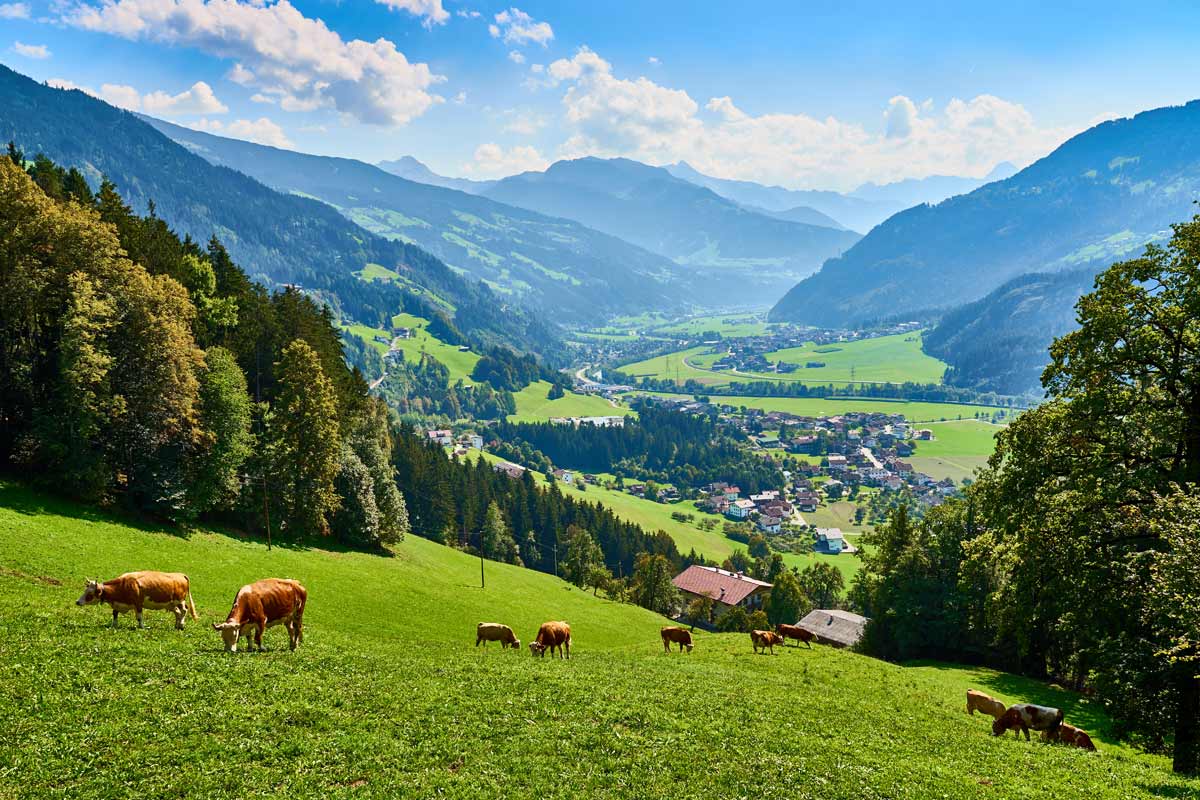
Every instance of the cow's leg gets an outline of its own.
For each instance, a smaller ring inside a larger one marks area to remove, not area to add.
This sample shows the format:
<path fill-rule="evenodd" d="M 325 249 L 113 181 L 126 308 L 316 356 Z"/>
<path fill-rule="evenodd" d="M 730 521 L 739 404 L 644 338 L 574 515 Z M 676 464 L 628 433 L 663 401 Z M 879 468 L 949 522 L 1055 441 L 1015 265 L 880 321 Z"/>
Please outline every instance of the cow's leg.
<path fill-rule="evenodd" d="M 176 605 L 173 610 L 176 618 L 176 630 L 184 630 L 184 621 L 186 617 L 186 613 L 185 608 L 181 605 Z"/>
<path fill-rule="evenodd" d="M 477 636 L 476 646 L 477 648 L 482 640 L 482 638 Z"/>
<path fill-rule="evenodd" d="M 1022 725 L 1021 730 L 1024 734 L 1027 742 L 1031 741 L 1030 740 L 1030 736 L 1029 729 L 1027 726 Z"/>
<path fill-rule="evenodd" d="M 112 621 L 111 628 L 116 629 L 118 625 L 118 617 L 119 613 L 117 609 L 113 607 L 112 612 Z"/>
<path fill-rule="evenodd" d="M 136 607 L 135 612 L 136 612 L 137 626 L 140 629 L 144 629 L 143 614 L 143 609 L 140 607 Z"/>
<path fill-rule="evenodd" d="M 262 638 L 264 631 L 265 623 L 259 621 L 254 631 L 256 648 L 259 652 L 263 652 L 264 650 L 262 643 Z"/>

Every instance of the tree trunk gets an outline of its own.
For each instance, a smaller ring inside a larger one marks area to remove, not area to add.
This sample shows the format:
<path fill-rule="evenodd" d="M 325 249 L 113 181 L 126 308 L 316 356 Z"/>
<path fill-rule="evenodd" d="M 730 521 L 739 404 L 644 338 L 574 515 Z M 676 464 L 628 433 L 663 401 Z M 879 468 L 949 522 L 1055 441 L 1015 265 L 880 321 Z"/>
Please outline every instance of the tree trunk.
<path fill-rule="evenodd" d="M 1173 769 L 1176 773 L 1191 775 L 1200 775 L 1200 678 L 1196 676 L 1197 664 L 1187 661 L 1176 665 L 1177 712 L 1174 736 Z"/>

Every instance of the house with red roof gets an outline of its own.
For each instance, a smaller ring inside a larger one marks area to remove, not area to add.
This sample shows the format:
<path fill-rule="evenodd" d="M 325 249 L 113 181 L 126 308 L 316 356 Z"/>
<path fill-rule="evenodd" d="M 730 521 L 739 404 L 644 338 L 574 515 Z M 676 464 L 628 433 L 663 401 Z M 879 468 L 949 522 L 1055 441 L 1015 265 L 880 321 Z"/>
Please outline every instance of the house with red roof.
<path fill-rule="evenodd" d="M 735 606 L 740 606 L 749 612 L 761 608 L 772 587 L 771 583 L 757 580 L 742 573 L 731 572 L 717 568 L 699 565 L 693 565 L 674 578 L 672 582 L 688 600 L 704 597 L 714 600 L 714 618 Z"/>

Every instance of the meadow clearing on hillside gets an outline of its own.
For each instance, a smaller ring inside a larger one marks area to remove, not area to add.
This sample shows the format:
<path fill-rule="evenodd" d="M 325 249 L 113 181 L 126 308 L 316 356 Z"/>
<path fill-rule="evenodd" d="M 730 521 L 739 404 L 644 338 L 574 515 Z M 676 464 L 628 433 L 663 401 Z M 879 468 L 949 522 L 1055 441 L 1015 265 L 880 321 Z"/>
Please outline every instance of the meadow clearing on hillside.
<path fill-rule="evenodd" d="M 747 635 L 698 635 L 692 655 L 663 654 L 657 631 L 664 619 L 641 609 L 595 598 L 547 575 L 488 562 L 486 589 L 480 590 L 477 558 L 410 536 L 392 557 L 276 547 L 200 531 L 184 535 L 129 524 L 7 484 L 0 486 L 0 793 L 11 798 L 144 796 L 265 797 L 511 797 L 1018 798 L 1049 795 L 1093 798 L 1194 797 L 1200 784 L 1170 774 L 1167 762 L 1111 743 L 1102 713 L 1082 697 L 991 671 L 935 664 L 901 667 L 826 647 L 777 649 L 776 655 L 752 655 Z M 295 576 L 310 589 L 304 643 L 290 654 L 280 628 L 266 633 L 266 653 L 226 655 L 209 623 L 223 618 L 239 585 L 265 575 Z M 148 612 L 146 630 L 135 630 L 128 615 L 111 631 L 106 610 L 73 606 L 86 576 L 110 577 L 131 568 L 176 569 L 189 574 L 202 620 L 177 633 L 167 612 Z M 971 686 L 1006 699 L 1057 704 L 1096 738 L 1100 754 L 989 735 L 988 719 L 964 714 L 963 694 Z M 572 660 L 532 659 L 528 652 L 473 646 L 476 621 L 507 621 L 525 641 L 541 621 L 560 617 L 572 623 Z"/>
<path fill-rule="evenodd" d="M 914 455 L 909 460 L 916 469 L 937 478 L 949 477 L 957 483 L 972 476 L 976 470 L 984 467 L 995 448 L 995 435 L 1002 430 L 1003 426 L 971 419 L 951 422 L 932 423 L 927 426 L 934 432 L 934 441 L 919 442 Z"/>
<path fill-rule="evenodd" d="M 708 397 L 714 404 L 783 412 L 803 416 L 830 416 L 852 412 L 902 414 L 911 423 L 972 419 L 975 413 L 983 413 L 989 416 L 1002 409 L 989 406 L 918 401 L 845 398 L 813 398 L 765 397 L 712 395 Z M 639 391 L 630 394 L 667 398 L 690 398 L 692 395 Z M 1011 415 L 1017 412 L 1010 410 L 1005 411 Z"/>

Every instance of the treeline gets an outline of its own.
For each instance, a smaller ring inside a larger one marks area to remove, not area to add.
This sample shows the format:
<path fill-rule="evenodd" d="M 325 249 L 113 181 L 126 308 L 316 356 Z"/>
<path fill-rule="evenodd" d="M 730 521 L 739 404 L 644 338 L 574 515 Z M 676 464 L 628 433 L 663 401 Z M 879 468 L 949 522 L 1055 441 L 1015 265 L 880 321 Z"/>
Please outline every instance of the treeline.
<path fill-rule="evenodd" d="M 294 289 L 271 294 L 248 278 L 214 237 L 205 248 L 175 235 L 161 218 L 135 215 L 107 180 L 94 195 L 82 175 L 38 156 L 27 169 L 24 155 L 12 145 L 0 162 L 0 417 L 0 461 L 58 490 L 86 501 L 117 506 L 175 521 L 225 517 L 251 529 L 262 529 L 269 515 L 276 536 L 294 541 L 329 535 L 355 546 L 375 546 L 402 537 L 408 517 L 390 467 L 392 440 L 384 405 L 368 396 L 362 376 L 347 367 L 331 312 Z"/>
<path fill-rule="evenodd" d="M 441 418 L 449 422 L 466 418 L 481 420 L 501 419 L 516 412 L 516 402 L 512 392 L 506 389 L 496 389 L 486 382 L 468 386 L 461 379 L 451 384 L 449 368 L 429 354 L 423 354 L 419 361 L 409 361 L 400 353 L 400 358 L 388 364 L 386 377 L 375 391 L 406 420 L 427 422 L 431 418 Z"/>
<path fill-rule="evenodd" d="M 482 356 L 473 369 L 471 376 L 475 381 L 488 383 L 496 389 L 516 392 L 539 380 L 545 380 L 560 387 L 570 386 L 570 380 L 564 373 L 548 368 L 531 354 L 520 354 L 506 347 L 493 347 Z"/>
<path fill-rule="evenodd" d="M 1167 247 L 1150 246 L 1141 258 L 1112 265 L 1077 303 L 1079 328 L 1052 343 L 1044 384 L 1050 401 L 1017 417 L 997 438 L 997 451 L 961 500 L 952 500 L 914 523 L 903 507 L 864 541 L 863 565 L 849 597 L 870 619 L 863 644 L 871 653 L 895 660 L 926 658 L 983 663 L 1028 675 L 1051 678 L 1094 693 L 1117 726 L 1115 732 L 1152 751 L 1172 751 L 1177 772 L 1200 774 L 1200 462 L 1200 315 L 1200 217 L 1176 227 Z"/>
<path fill-rule="evenodd" d="M 637 525 L 621 520 L 601 504 L 563 494 L 555 484 L 540 489 L 529 471 L 517 480 L 497 471 L 483 458 L 470 462 L 448 459 L 442 446 L 424 442 L 405 426 L 397 437 L 393 457 L 398 483 L 408 502 L 412 532 L 441 543 L 478 546 L 478 534 L 487 527 L 488 508 L 495 503 L 503 519 L 503 535 L 496 537 L 496 544 L 485 549 L 487 556 L 517 563 L 543 572 L 570 575 L 567 567 L 569 530 L 575 528 L 586 532 L 602 553 L 601 562 L 614 575 L 632 575 L 639 554 L 662 555 L 673 569 L 683 563 L 672 539 L 664 531 L 648 534 Z"/>
<path fill-rule="evenodd" d="M 499 454 L 522 459 L 520 463 L 536 465 L 540 459 L 560 467 L 595 472 L 610 472 L 627 477 L 653 480 L 688 488 L 719 481 L 737 484 L 746 494 L 780 486 L 783 477 L 774 461 L 750 454 L 715 417 L 685 413 L 665 407 L 650 399 L 643 398 L 635 402 L 638 419 L 627 418 L 623 427 L 572 426 L 547 423 L 500 423 L 492 429 L 492 435 L 502 443 Z"/>
<path fill-rule="evenodd" d="M 643 377 L 639 379 L 617 371 L 609 371 L 610 382 L 635 386 L 646 391 L 703 395 L 718 397 L 775 397 L 820 398 L 848 397 L 872 399 L 887 399 L 984 405 L 1008 408 L 1024 408 L 1036 402 L 1034 397 L 1004 395 L 991 392 L 981 392 L 971 388 L 944 384 L 922 384 L 907 382 L 898 384 L 884 383 L 856 384 L 843 386 L 827 385 L 809 385 L 796 381 L 768 380 L 744 382 L 735 381 L 723 386 L 712 386 L 690 379 L 680 384 L 669 378 Z"/>

